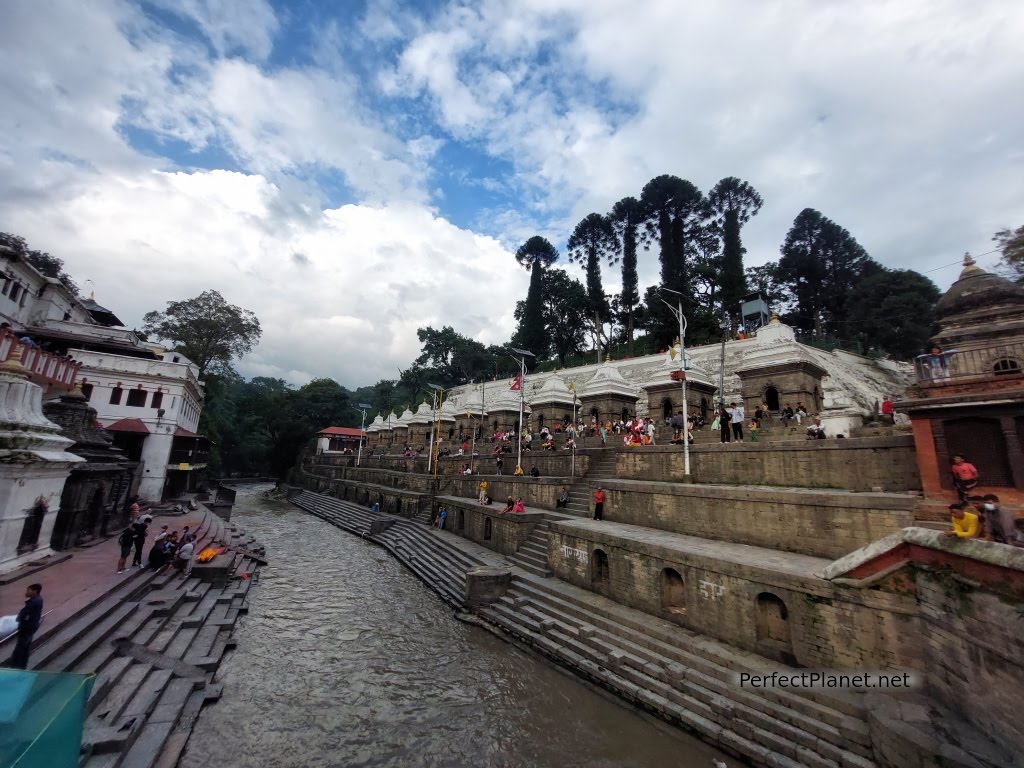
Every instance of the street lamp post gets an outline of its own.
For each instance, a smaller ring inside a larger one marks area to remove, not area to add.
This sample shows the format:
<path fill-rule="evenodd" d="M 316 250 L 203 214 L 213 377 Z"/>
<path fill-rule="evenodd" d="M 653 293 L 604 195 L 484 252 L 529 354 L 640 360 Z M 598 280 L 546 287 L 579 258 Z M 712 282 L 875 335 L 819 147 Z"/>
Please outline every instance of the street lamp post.
<path fill-rule="evenodd" d="M 678 307 L 674 307 L 662 299 L 662 301 L 676 317 L 679 324 L 680 354 L 680 362 L 683 374 L 682 379 L 682 402 L 684 418 L 683 431 L 684 465 L 684 475 L 690 476 L 689 425 L 689 409 L 687 401 L 687 387 L 685 341 L 685 334 L 687 326 L 687 320 L 683 313 L 681 297 L 681 293 L 662 287 L 661 290 L 676 294 L 678 298 Z"/>
<path fill-rule="evenodd" d="M 571 475 L 570 473 L 571 482 L 574 482 L 575 459 L 576 451 L 576 443 L 575 439 L 577 419 L 576 420 L 577 398 L 575 387 L 575 381 L 571 385 L 573 397 L 573 416 L 571 425 L 573 438 L 572 442 L 571 461 Z"/>
<path fill-rule="evenodd" d="M 472 436 L 470 456 L 470 474 L 474 474 L 475 442 L 478 429 L 482 429 L 483 420 L 485 409 L 484 399 L 485 393 L 486 378 L 483 378 L 481 382 L 480 424 L 479 428 L 475 423 L 471 423 L 472 432 Z M 471 415 L 471 411 L 467 411 L 467 415 Z"/>
<path fill-rule="evenodd" d="M 509 347 L 510 353 L 516 353 L 508 355 L 520 363 L 519 389 L 520 393 L 519 416 L 519 425 L 517 439 L 518 446 L 517 455 L 517 467 L 521 467 L 522 440 L 523 432 L 524 399 L 525 385 L 525 361 L 526 357 L 534 358 L 536 356 L 532 352 L 525 350 Z M 518 354 L 518 358 L 514 357 Z"/>
<path fill-rule="evenodd" d="M 357 466 L 359 466 L 361 462 L 361 453 L 363 445 L 363 440 L 365 428 L 365 420 L 366 412 L 374 406 L 364 403 L 358 403 L 358 409 L 361 413 L 361 423 L 359 441 L 357 453 Z"/>
<path fill-rule="evenodd" d="M 432 391 L 432 413 L 430 435 L 430 444 L 428 458 L 428 473 L 432 472 L 430 471 L 434 466 L 436 475 L 435 438 L 435 430 L 437 411 L 438 399 L 443 396 L 443 388 L 438 385 L 428 383 L 427 385 Z M 440 436 L 438 433 L 438 443 Z"/>

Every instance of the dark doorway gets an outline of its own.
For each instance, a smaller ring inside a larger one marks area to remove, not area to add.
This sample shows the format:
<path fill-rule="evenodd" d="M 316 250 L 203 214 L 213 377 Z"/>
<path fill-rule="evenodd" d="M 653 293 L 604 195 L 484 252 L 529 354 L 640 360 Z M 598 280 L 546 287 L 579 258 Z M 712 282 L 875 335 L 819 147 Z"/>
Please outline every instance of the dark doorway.
<path fill-rule="evenodd" d="M 770 411 L 776 412 L 780 410 L 779 395 L 778 391 L 774 386 L 770 386 L 765 389 L 764 397 Z"/>
<path fill-rule="evenodd" d="M 943 424 L 948 452 L 947 460 L 951 462 L 954 455 L 961 454 L 978 469 L 980 486 L 1014 487 L 1005 439 L 999 418 L 966 418 L 946 421 Z M 945 487 L 953 487 L 947 470 L 944 480 Z"/>
<path fill-rule="evenodd" d="M 594 589 L 601 591 L 607 588 L 610 580 L 610 575 L 609 560 L 607 554 L 602 549 L 595 549 L 592 555 L 592 563 L 591 582 Z"/>
<path fill-rule="evenodd" d="M 484 540 L 490 540 L 492 536 L 492 522 L 490 517 L 486 517 L 484 527 Z"/>
<path fill-rule="evenodd" d="M 38 545 L 38 541 L 45 516 L 48 510 L 44 501 L 40 498 L 31 509 L 24 522 L 16 553 L 21 554 L 35 550 Z"/>
<path fill-rule="evenodd" d="M 756 635 L 758 652 L 767 657 L 792 666 L 798 666 L 793 652 L 790 626 L 788 620 L 788 610 L 783 600 L 772 593 L 762 592 L 756 598 Z"/>
<path fill-rule="evenodd" d="M 664 398 L 662 405 L 662 409 L 663 417 L 666 421 L 670 420 L 672 416 L 673 406 L 672 401 L 668 398 Z"/>
<path fill-rule="evenodd" d="M 666 568 L 661 571 L 660 582 L 660 588 L 661 606 L 664 614 L 669 618 L 675 621 L 680 621 L 685 617 L 686 609 L 685 584 L 681 575 L 675 570 L 671 568 Z"/>

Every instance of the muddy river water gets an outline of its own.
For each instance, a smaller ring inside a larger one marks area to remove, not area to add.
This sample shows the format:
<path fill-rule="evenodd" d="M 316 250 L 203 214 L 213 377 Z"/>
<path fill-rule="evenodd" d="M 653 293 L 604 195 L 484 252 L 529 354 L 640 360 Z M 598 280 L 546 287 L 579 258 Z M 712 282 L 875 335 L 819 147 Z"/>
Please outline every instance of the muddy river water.
<path fill-rule="evenodd" d="M 266 546 L 269 561 L 250 593 L 249 612 L 235 632 L 239 648 L 223 663 L 217 679 L 225 685 L 223 699 L 203 711 L 180 764 L 185 768 L 339 768 L 351 766 L 489 766 L 709 768 L 714 757 L 736 767 L 737 761 L 600 693 L 543 660 L 453 616 L 452 611 L 387 552 L 281 501 L 263 499 L 260 487 L 242 487 L 232 518 Z"/>

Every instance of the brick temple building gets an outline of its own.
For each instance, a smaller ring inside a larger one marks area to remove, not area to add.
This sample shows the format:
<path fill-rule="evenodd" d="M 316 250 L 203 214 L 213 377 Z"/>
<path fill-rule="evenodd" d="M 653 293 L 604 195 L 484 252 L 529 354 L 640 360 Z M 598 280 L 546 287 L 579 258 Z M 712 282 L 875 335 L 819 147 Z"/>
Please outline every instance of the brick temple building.
<path fill-rule="evenodd" d="M 932 350 L 916 358 L 916 384 L 897 408 L 911 417 L 921 480 L 925 498 L 956 500 L 950 469 L 952 458 L 959 453 L 979 469 L 979 485 L 974 493 L 996 493 L 1005 501 L 1024 503 L 1024 287 L 981 269 L 967 253 L 961 275 L 935 306 L 939 330 L 932 339 Z"/>

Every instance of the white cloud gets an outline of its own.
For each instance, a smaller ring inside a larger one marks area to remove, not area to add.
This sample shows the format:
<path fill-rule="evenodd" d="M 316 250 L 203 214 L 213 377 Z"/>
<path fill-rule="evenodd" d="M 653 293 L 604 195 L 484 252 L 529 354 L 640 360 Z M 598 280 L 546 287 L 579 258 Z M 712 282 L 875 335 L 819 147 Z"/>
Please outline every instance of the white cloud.
<path fill-rule="evenodd" d="M 151 172 L 142 177 L 98 179 L 91 192 L 68 202 L 60 214 L 47 210 L 21 214 L 19 229 L 29 240 L 63 256 L 72 275 L 94 282 L 98 301 L 114 309 L 128 325 L 139 325 L 145 311 L 163 308 L 163 302 L 194 296 L 209 288 L 219 290 L 227 300 L 256 312 L 265 331 L 259 347 L 238 367 L 244 374 L 283 377 L 297 383 L 328 375 L 352 387 L 393 376 L 419 354 L 417 327 L 451 325 L 486 343 L 507 340 L 513 329 L 510 306 L 525 292 L 528 276 L 496 241 L 453 226 L 421 206 L 406 204 L 376 207 L 353 204 L 322 212 L 300 227 L 275 234 L 259 223 L 270 215 L 280 191 L 263 177 L 223 171 L 184 173 Z M 56 235 L 51 223 L 55 214 L 77 223 L 73 229 Z M 305 257 L 299 265 L 289 256 L 296 252 Z"/>

